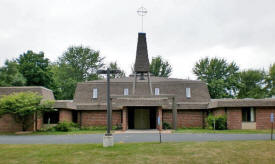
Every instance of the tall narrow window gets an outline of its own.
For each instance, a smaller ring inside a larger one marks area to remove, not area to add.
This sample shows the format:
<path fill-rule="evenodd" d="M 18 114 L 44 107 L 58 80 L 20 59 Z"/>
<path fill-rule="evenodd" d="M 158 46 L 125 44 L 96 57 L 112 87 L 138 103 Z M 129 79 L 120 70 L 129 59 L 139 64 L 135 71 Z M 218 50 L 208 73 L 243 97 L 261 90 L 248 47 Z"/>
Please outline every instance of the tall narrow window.
<path fill-rule="evenodd" d="M 124 88 L 124 96 L 130 95 L 129 94 L 129 92 L 128 88 Z"/>
<path fill-rule="evenodd" d="M 98 89 L 97 88 L 93 88 L 93 97 L 91 98 L 96 99 L 98 98 Z"/>
<path fill-rule="evenodd" d="M 159 88 L 155 88 L 155 95 L 159 95 L 160 93 L 160 89 Z"/>
<path fill-rule="evenodd" d="M 191 89 L 190 88 L 186 88 L 186 96 L 187 98 L 191 98 Z"/>

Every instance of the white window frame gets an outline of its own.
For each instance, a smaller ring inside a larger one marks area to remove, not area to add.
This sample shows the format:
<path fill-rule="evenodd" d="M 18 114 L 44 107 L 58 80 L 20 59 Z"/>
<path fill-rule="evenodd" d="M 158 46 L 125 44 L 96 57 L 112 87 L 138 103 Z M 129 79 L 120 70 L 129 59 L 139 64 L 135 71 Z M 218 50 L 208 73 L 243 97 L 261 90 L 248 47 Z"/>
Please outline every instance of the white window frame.
<path fill-rule="evenodd" d="M 159 88 L 155 88 L 155 95 L 160 95 L 160 89 Z"/>
<path fill-rule="evenodd" d="M 186 88 L 186 96 L 187 98 L 191 98 L 191 88 Z"/>
<path fill-rule="evenodd" d="M 92 97 L 93 99 L 97 99 L 98 97 L 98 88 L 93 88 L 93 92 Z"/>
<path fill-rule="evenodd" d="M 128 88 L 124 88 L 123 93 L 124 96 L 128 96 L 129 94 L 129 89 Z"/>

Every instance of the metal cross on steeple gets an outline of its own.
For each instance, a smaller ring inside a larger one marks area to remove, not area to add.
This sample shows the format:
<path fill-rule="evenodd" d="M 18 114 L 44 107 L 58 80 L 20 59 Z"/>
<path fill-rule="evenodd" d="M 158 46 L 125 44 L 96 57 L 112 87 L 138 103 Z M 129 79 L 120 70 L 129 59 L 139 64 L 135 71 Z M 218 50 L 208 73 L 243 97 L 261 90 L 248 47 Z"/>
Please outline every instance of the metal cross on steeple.
<path fill-rule="evenodd" d="M 140 7 L 137 11 L 138 15 L 141 16 L 141 21 L 142 23 L 141 28 L 141 32 L 143 32 L 143 18 L 147 13 L 148 12 L 147 9 L 142 6 L 143 7 Z"/>

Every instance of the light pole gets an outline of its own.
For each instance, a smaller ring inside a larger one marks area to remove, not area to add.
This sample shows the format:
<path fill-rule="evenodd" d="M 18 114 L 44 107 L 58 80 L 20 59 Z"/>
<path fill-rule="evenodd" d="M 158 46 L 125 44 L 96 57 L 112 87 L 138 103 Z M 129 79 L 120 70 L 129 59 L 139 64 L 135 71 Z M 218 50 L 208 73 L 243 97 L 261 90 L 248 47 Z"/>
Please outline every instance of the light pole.
<path fill-rule="evenodd" d="M 113 137 L 111 133 L 112 123 L 111 113 L 112 113 L 111 109 L 110 98 L 110 74 L 117 74 L 121 72 L 120 70 L 110 70 L 108 67 L 107 70 L 98 70 L 97 73 L 100 74 L 107 74 L 107 132 L 103 138 L 103 146 L 106 147 L 113 146 Z"/>

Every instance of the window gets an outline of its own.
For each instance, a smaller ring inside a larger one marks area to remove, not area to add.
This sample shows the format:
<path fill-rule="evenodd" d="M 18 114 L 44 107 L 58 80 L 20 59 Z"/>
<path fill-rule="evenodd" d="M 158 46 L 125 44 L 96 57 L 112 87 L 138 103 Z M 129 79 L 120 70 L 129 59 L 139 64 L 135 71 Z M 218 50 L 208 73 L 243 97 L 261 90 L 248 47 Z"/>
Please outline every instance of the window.
<path fill-rule="evenodd" d="M 43 123 L 46 124 L 57 124 L 59 121 L 59 111 L 52 111 L 48 112 L 45 112 L 43 115 Z"/>
<path fill-rule="evenodd" d="M 186 96 L 187 98 L 191 98 L 191 89 L 190 88 L 186 88 Z"/>
<path fill-rule="evenodd" d="M 159 95 L 160 93 L 160 89 L 159 88 L 155 88 L 155 95 Z"/>
<path fill-rule="evenodd" d="M 98 89 L 97 88 L 93 88 L 93 97 L 91 98 L 96 99 L 98 98 Z"/>
<path fill-rule="evenodd" d="M 129 94 L 129 92 L 128 88 L 124 88 L 124 96 L 130 95 Z"/>
<path fill-rule="evenodd" d="M 245 122 L 255 122 L 255 110 L 252 106 L 251 108 L 243 108 L 242 111 L 242 121 Z"/>

